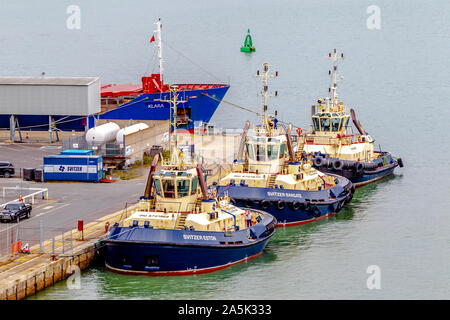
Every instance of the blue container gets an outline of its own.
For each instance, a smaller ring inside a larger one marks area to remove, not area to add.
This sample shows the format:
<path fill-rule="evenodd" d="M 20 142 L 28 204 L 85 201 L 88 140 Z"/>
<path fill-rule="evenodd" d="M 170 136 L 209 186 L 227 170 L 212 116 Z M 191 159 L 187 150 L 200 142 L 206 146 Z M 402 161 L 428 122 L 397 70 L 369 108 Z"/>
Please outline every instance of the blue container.
<path fill-rule="evenodd" d="M 84 150 L 71 149 L 67 150 L 61 151 L 60 155 L 83 155 L 85 156 L 90 155 L 94 155 L 94 151 L 92 150 Z"/>
<path fill-rule="evenodd" d="M 50 181 L 54 180 L 61 181 L 91 181 L 96 182 L 102 179 L 103 169 L 103 160 L 101 155 L 97 156 L 91 155 L 86 156 L 80 155 L 50 155 L 44 157 L 44 181 Z"/>

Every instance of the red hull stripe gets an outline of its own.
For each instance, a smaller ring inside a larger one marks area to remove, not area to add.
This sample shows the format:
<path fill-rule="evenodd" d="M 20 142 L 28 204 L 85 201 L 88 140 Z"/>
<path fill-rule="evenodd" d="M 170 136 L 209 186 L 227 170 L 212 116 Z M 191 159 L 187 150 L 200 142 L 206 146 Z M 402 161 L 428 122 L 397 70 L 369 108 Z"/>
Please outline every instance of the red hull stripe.
<path fill-rule="evenodd" d="M 320 217 L 311 219 L 298 222 L 283 223 L 279 222 L 276 226 L 277 227 L 293 226 L 300 225 L 316 221 L 324 219 L 332 216 L 336 214 L 336 212 L 334 212 Z"/>
<path fill-rule="evenodd" d="M 111 271 L 122 274 L 133 275 L 161 276 L 185 275 L 199 274 L 211 272 L 223 269 L 245 261 L 253 259 L 257 257 L 262 254 L 262 251 L 252 256 L 234 262 L 219 266 L 208 268 L 199 269 L 191 270 L 169 271 L 131 271 L 114 268 L 110 266 L 106 265 L 106 268 Z"/>

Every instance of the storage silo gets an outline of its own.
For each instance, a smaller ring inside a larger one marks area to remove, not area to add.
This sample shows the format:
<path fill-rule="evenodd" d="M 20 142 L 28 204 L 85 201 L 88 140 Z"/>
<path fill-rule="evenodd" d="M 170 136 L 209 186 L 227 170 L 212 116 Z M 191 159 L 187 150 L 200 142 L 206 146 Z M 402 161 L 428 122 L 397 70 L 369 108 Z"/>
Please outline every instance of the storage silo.
<path fill-rule="evenodd" d="M 123 140 L 124 136 L 129 134 L 133 133 L 149 128 L 149 127 L 147 124 L 143 123 L 138 123 L 121 129 L 117 132 L 116 137 L 116 142 L 119 143 L 123 143 Z"/>
<path fill-rule="evenodd" d="M 115 123 L 111 122 L 89 129 L 86 134 L 85 138 L 87 143 L 102 143 L 111 142 L 115 141 L 116 137 L 117 134 L 120 129 L 119 125 Z"/>

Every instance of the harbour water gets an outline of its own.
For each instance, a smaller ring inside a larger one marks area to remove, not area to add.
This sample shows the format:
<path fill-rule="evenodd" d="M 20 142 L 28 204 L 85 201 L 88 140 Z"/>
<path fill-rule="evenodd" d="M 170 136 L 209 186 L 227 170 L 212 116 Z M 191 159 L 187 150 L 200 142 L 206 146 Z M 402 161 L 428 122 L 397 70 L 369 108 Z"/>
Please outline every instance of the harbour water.
<path fill-rule="evenodd" d="M 167 2 L 134 1 L 132 6 L 122 1 L 47 1 L 33 2 L 0 0 L 0 44 L 3 49 L 0 58 L 1 76 L 37 76 L 44 72 L 48 76 L 99 76 L 104 83 L 138 83 L 141 76 L 157 70 L 155 48 L 149 43 L 156 19 L 162 18 L 166 82 L 228 82 L 232 85 L 224 100 L 259 111 L 259 80 L 253 76 L 262 62 L 268 61 L 280 75 L 271 82 L 271 88 L 278 91 L 278 96 L 269 101 L 269 110 L 277 110 L 281 120 L 308 129 L 310 122 L 310 106 L 328 93 L 330 61 L 325 58 L 333 47 L 346 54 L 338 69 L 345 79 L 338 84 L 341 99 L 356 111 L 358 118 L 380 147 L 403 159 L 406 167 L 397 169 L 393 177 L 358 189 L 352 202 L 336 217 L 308 225 L 279 229 L 259 258 L 210 274 L 174 277 L 140 277 L 117 275 L 98 267 L 81 273 L 80 289 L 69 289 L 64 281 L 39 293 L 30 299 L 359 299 L 450 299 L 450 173 L 448 169 L 450 158 L 448 121 L 450 114 L 447 101 L 450 96 L 450 41 L 449 1 L 443 0 L 430 2 L 381 0 L 374 3 L 380 10 L 380 29 L 368 29 L 367 21 L 373 13 L 366 11 L 373 2 L 357 1 L 196 1 L 188 3 L 180 0 Z M 211 121 L 220 127 L 241 128 L 247 119 L 255 121 L 254 115 L 222 103 Z M 67 29 L 67 6 L 77 4 L 81 11 L 80 29 Z M 248 54 L 239 51 L 249 27 L 257 52 Z M 374 265 L 380 272 L 379 289 L 369 289 L 371 274 Z"/>

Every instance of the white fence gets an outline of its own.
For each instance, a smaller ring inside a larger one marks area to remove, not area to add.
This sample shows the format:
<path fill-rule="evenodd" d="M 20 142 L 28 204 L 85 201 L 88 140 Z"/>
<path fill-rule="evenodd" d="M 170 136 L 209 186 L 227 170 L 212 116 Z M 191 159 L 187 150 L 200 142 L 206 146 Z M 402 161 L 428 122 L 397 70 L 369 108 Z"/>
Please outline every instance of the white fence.
<path fill-rule="evenodd" d="M 5 198 L 7 190 L 15 190 L 13 191 L 25 190 L 36 191 L 34 192 L 24 196 L 22 196 L 22 201 L 26 203 L 28 199 L 31 199 L 31 204 L 35 204 L 35 197 L 40 195 L 43 199 L 48 200 L 48 188 L 27 188 L 25 189 L 17 187 L 3 187 L 2 193 L 3 197 L 4 198 Z M 0 205 L 0 209 L 4 208 L 6 205 L 12 202 L 20 201 L 20 198 L 1 204 Z"/>

